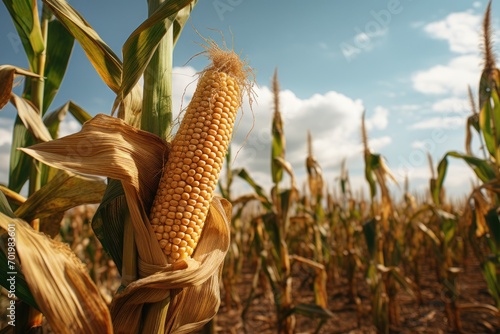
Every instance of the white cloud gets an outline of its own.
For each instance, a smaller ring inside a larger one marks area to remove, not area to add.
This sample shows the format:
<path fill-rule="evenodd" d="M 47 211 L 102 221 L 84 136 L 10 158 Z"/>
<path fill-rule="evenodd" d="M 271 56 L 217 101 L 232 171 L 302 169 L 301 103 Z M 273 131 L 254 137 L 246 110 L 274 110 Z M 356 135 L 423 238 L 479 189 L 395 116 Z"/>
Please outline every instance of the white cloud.
<path fill-rule="evenodd" d="M 444 184 L 444 190 L 448 199 L 453 198 L 457 199 L 457 196 L 462 196 L 467 193 L 469 187 L 472 183 L 477 181 L 477 178 L 470 167 L 466 165 L 461 161 L 449 159 L 449 163 Z M 396 168 L 392 170 L 399 184 L 403 184 L 405 176 L 407 176 L 409 180 L 411 190 L 423 194 L 429 194 L 429 180 L 431 176 L 430 168 L 427 164 L 423 164 L 417 167 L 407 168 Z M 435 164 L 439 163 L 435 160 Z"/>
<path fill-rule="evenodd" d="M 432 105 L 432 110 L 437 112 L 448 113 L 463 113 L 465 114 L 470 112 L 470 104 L 468 99 L 455 97 L 451 97 L 440 100 L 436 102 Z"/>
<path fill-rule="evenodd" d="M 0 184 L 2 183 L 7 184 L 8 180 L 8 174 L 10 159 L 10 152 L 12 140 L 12 129 L 13 121 L 5 118 L 0 118 Z"/>
<path fill-rule="evenodd" d="M 182 109 L 186 108 L 188 103 L 195 91 L 198 77 L 197 72 L 194 68 L 189 66 L 184 67 L 174 67 L 172 71 L 173 85 L 173 109 L 174 115 L 179 113 L 178 112 Z"/>
<path fill-rule="evenodd" d="M 10 160 L 10 147 L 8 146 L 0 146 L 0 184 L 7 184 L 8 182 L 8 175 Z"/>
<path fill-rule="evenodd" d="M 416 72 L 411 78 L 414 89 L 421 93 L 438 95 L 443 94 L 462 95 L 466 94 L 468 85 L 475 86 L 480 75 L 481 67 L 481 59 L 475 55 L 465 55 L 454 58 L 446 65 L 437 65 L 427 70 Z"/>
<path fill-rule="evenodd" d="M 367 120 L 366 125 L 368 132 L 372 129 L 376 129 L 381 130 L 387 128 L 388 122 L 389 110 L 381 106 L 376 106 L 378 107 L 375 107 L 373 116 Z"/>
<path fill-rule="evenodd" d="M 406 104 L 402 105 L 399 105 L 394 107 L 393 109 L 397 109 L 399 111 L 410 112 L 417 111 L 423 108 L 422 107 L 422 106 L 418 104 Z"/>
<path fill-rule="evenodd" d="M 280 103 L 286 140 L 286 160 L 291 163 L 297 175 L 305 175 L 305 161 L 307 153 L 307 130 L 311 131 L 313 142 L 313 153 L 326 174 L 337 170 L 342 159 L 356 159 L 358 165 L 362 164 L 361 117 L 364 107 L 360 100 L 354 100 L 342 94 L 332 91 L 322 94 L 316 94 L 308 98 L 302 99 L 296 96 L 292 91 L 286 90 L 280 92 Z M 266 86 L 256 89 L 258 97 L 252 113 L 247 105 L 244 106 L 244 114 L 238 118 L 232 146 L 234 168 L 243 167 L 248 170 L 258 183 L 267 188 L 271 183 L 270 177 L 271 133 L 273 110 L 273 96 L 271 90 Z M 373 128 L 384 129 L 387 125 L 388 110 L 382 107 L 376 107 L 372 115 L 368 115 L 366 120 Z M 377 152 L 391 143 L 391 138 L 387 136 L 379 137 L 370 136 L 370 147 Z"/>
<path fill-rule="evenodd" d="M 77 121 L 70 116 L 72 115 L 67 115 L 63 121 L 60 125 L 59 132 L 59 138 L 66 136 L 79 131 L 81 128 L 81 124 Z"/>
<path fill-rule="evenodd" d="M 450 51 L 463 54 L 476 52 L 478 49 L 481 33 L 480 27 L 482 16 L 468 12 L 460 12 L 452 13 L 442 20 L 430 23 L 424 26 L 424 31 L 428 33 L 432 38 L 444 40 L 448 42 Z"/>
<path fill-rule="evenodd" d="M 461 127 L 465 125 L 465 121 L 464 117 L 456 116 L 451 117 L 436 117 L 428 118 L 422 121 L 416 123 L 410 126 L 410 129 L 425 129 L 446 128 L 454 128 Z"/>
<path fill-rule="evenodd" d="M 0 128 L 0 146 L 6 145 L 10 145 L 12 141 L 12 133 L 10 130 L 2 128 Z"/>

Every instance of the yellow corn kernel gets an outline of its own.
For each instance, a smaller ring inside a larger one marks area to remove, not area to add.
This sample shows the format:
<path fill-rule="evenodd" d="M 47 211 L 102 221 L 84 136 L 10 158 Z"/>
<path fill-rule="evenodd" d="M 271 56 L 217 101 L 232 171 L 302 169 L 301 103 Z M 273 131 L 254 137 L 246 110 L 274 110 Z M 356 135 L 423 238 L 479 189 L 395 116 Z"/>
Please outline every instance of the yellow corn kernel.
<path fill-rule="evenodd" d="M 194 94 L 172 143 L 169 158 L 165 165 L 155 199 L 150 214 L 150 221 L 157 236 L 161 236 L 159 242 L 169 264 L 192 255 L 200 237 L 231 137 L 236 116 L 242 100 L 242 90 L 248 88 L 247 73 L 244 62 L 232 51 L 223 51 L 212 42 L 207 50 L 213 65 L 203 71 Z M 158 227 L 163 225 L 170 225 L 171 229 Z"/>

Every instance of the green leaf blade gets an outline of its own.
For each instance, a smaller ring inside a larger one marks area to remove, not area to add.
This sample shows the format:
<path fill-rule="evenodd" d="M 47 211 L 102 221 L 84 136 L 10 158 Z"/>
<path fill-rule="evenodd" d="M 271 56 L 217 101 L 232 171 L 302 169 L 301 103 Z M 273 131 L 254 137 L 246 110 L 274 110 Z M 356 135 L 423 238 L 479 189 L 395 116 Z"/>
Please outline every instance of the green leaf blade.
<path fill-rule="evenodd" d="M 44 97 L 42 115 L 44 115 L 48 109 L 58 91 L 64 77 L 72 51 L 74 43 L 74 37 L 69 33 L 61 22 L 57 20 L 52 20 L 49 24 L 48 31 L 47 50 L 47 54 L 45 70 L 45 78 Z"/>

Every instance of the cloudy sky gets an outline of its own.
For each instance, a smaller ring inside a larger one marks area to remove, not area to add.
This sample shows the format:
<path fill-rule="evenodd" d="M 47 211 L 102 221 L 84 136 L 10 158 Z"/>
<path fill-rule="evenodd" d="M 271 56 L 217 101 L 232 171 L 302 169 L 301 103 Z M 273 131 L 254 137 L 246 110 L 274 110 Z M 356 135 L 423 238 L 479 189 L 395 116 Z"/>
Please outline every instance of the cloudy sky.
<path fill-rule="evenodd" d="M 304 180 L 307 130 L 312 132 L 315 156 L 322 167 L 329 186 L 333 187 L 342 160 L 346 159 L 354 189 L 366 187 L 364 179 L 360 129 L 361 114 L 365 109 L 371 149 L 385 157 L 388 165 L 402 185 L 404 176 L 408 174 L 412 190 L 422 193 L 426 191 L 430 173 L 426 157 L 428 151 L 436 163 L 450 150 L 464 151 L 465 121 L 470 112 L 467 96 L 467 85 L 476 95 L 481 68 L 480 25 L 488 1 L 377 0 L 371 1 L 326 1 L 209 0 L 199 1 L 176 47 L 174 58 L 175 111 L 180 110 L 182 95 L 186 106 L 194 89 L 195 74 L 208 64 L 203 57 L 190 58 L 201 51 L 200 38 L 195 31 L 219 41 L 221 32 L 230 47 L 246 57 L 256 74 L 256 100 L 252 108 L 244 106 L 233 141 L 234 167 L 245 167 L 264 186 L 270 185 L 270 135 L 272 108 L 271 80 L 274 70 L 278 69 L 281 91 L 280 96 L 287 143 L 287 160 L 292 163 L 299 180 Z M 72 4 L 118 55 L 128 35 L 147 17 L 145 1 L 90 0 L 86 1 L 71 0 Z M 51 110 L 71 99 L 92 114 L 109 113 L 114 97 L 110 89 L 102 83 L 77 44 L 65 79 Z M 27 62 L 6 9 L 1 5 L 0 10 L 0 63 L 26 67 Z M 7 183 L 11 127 L 15 110 L 9 106 L 0 111 L 0 183 Z M 460 162 L 452 162 L 445 185 L 449 194 L 458 195 L 467 193 L 473 178 L 469 168 Z M 79 130 L 79 125 L 69 117 L 64 124 L 63 135 Z M 499 32 L 500 7 L 493 3 L 493 27 Z M 474 140 L 474 149 L 479 152 L 479 142 Z"/>

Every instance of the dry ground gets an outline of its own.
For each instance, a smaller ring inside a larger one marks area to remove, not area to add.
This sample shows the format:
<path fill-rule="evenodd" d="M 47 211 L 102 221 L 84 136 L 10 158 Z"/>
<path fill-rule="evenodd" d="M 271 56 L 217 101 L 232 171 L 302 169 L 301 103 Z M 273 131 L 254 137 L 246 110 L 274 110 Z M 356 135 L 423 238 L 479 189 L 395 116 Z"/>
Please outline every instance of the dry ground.
<path fill-rule="evenodd" d="M 400 325 L 392 329 L 392 333 L 424 333 L 428 334 L 453 333 L 450 329 L 446 318 L 445 307 L 441 286 L 437 282 L 435 272 L 431 264 L 424 264 L 421 269 L 422 302 L 420 305 L 413 297 L 402 291 L 398 298 L 400 305 Z M 359 294 L 361 299 L 362 313 L 359 326 L 355 304 L 349 301 L 346 280 L 341 278 L 336 283 L 328 281 L 329 309 L 334 315 L 322 328 L 320 333 L 332 333 L 364 334 L 377 333 L 371 322 L 369 291 L 362 277 L 359 277 Z M 217 332 L 222 334 L 237 333 L 276 333 L 274 304 L 271 295 L 260 289 L 248 310 L 245 323 L 241 318 L 241 310 L 234 307 L 230 310 L 223 302 L 216 319 Z M 460 297 L 459 302 L 463 304 L 476 303 L 486 303 L 494 306 L 493 298 L 489 295 L 477 261 L 473 258 L 466 260 L 466 267 L 459 280 Z M 463 333 L 472 334 L 479 334 L 500 333 L 500 320 L 492 315 L 484 312 L 467 312 L 463 311 L 460 318 L 463 326 Z M 305 273 L 296 268 L 294 272 L 294 301 L 312 303 L 314 299 L 311 286 L 309 286 Z M 247 266 L 244 271 L 242 280 L 238 287 L 238 294 L 242 300 L 246 299 L 250 291 L 252 276 L 251 268 Z M 297 333 L 313 333 L 318 321 L 297 315 Z"/>

